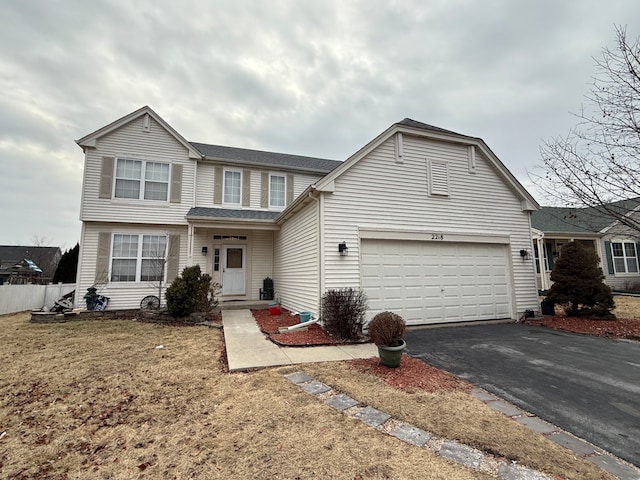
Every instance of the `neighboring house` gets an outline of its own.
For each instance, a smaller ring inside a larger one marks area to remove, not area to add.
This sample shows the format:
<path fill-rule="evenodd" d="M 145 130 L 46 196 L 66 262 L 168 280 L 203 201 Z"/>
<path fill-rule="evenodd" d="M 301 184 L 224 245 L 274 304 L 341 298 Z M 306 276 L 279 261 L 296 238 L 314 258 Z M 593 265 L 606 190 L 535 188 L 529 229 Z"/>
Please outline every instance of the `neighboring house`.
<path fill-rule="evenodd" d="M 538 289 L 547 290 L 551 285 L 550 276 L 555 260 L 560 254 L 561 247 L 567 242 L 575 240 L 594 250 L 599 256 L 606 283 L 614 289 L 625 290 L 640 290 L 639 252 L 640 246 L 640 237 L 637 232 L 623 225 L 612 216 L 599 213 L 595 208 L 577 208 L 543 207 L 532 214 L 532 222 Z M 622 211 L 633 215 L 640 205 L 640 200 L 627 200 L 618 203 Z M 615 208 L 616 204 L 610 204 Z"/>
<path fill-rule="evenodd" d="M 49 283 L 61 258 L 62 254 L 60 247 L 24 246 L 0 246 L 0 284 L 7 283 Z"/>
<path fill-rule="evenodd" d="M 539 206 L 481 139 L 465 136 L 408 119 L 393 125 L 344 162 L 188 142 L 149 107 L 144 107 L 76 141 L 86 153 L 81 208 L 82 230 L 77 290 L 81 293 L 94 284 L 110 299 L 109 308 L 135 308 L 145 295 L 153 294 L 159 273 L 152 268 L 154 257 L 166 255 L 166 279 L 169 283 L 187 265 L 198 264 L 223 286 L 221 300 L 258 300 L 264 277 L 273 278 L 277 295 L 286 309 L 319 313 L 320 298 L 327 290 L 348 287 L 362 288 L 369 297 L 370 314 L 392 309 L 414 324 L 506 318 L 513 319 L 537 305 L 534 261 L 519 254 L 532 249 L 530 214 Z"/>

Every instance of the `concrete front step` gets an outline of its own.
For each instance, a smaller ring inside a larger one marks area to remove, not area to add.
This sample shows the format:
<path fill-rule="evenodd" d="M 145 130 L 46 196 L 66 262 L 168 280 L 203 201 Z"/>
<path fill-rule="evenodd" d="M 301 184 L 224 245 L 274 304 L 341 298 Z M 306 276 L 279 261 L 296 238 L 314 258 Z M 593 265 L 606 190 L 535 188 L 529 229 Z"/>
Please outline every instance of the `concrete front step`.
<path fill-rule="evenodd" d="M 269 305 L 273 301 L 263 300 L 233 300 L 225 301 L 223 300 L 219 302 L 218 309 L 222 311 L 227 310 L 255 309 L 264 309 L 269 307 Z"/>

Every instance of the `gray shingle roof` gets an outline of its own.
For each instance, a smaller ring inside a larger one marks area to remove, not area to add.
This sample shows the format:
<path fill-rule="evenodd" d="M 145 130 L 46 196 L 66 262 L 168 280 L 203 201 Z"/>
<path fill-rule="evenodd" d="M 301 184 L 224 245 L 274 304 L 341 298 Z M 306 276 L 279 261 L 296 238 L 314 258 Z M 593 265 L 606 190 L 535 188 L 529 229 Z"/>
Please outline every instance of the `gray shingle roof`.
<path fill-rule="evenodd" d="M 428 124 L 417 121 L 409 118 L 406 118 L 396 124 L 410 127 L 442 133 L 450 134 L 455 135 L 461 137 L 472 139 L 477 139 L 474 137 L 472 137 L 455 132 L 438 127 Z"/>
<path fill-rule="evenodd" d="M 539 210 L 533 212 L 531 217 L 532 227 L 543 232 L 591 233 L 598 233 L 615 222 L 615 218 L 610 215 L 603 214 L 592 208 L 543 207 Z M 612 203 L 607 206 L 616 211 L 619 215 L 624 215 L 640 205 L 640 199 L 632 199 Z"/>
<path fill-rule="evenodd" d="M 253 210 L 244 210 L 220 208 L 194 207 L 189 210 L 186 216 L 189 218 L 193 218 L 222 219 L 245 220 L 273 220 L 282 212 Z"/>
<path fill-rule="evenodd" d="M 277 167 L 295 170 L 306 171 L 325 175 L 341 164 L 341 161 L 302 156 L 246 149 L 215 145 L 206 144 L 194 142 L 189 143 L 204 155 L 206 159 L 217 160 L 222 160 L 231 163 L 258 165 L 270 167 Z"/>
<path fill-rule="evenodd" d="M 17 262 L 23 259 L 33 260 L 36 256 L 38 260 L 53 261 L 60 250 L 59 247 L 31 246 L 8 246 L 4 245 L 0 247 L 0 260 L 4 261 Z"/>
<path fill-rule="evenodd" d="M 597 217 L 591 215 L 584 209 L 577 209 L 561 207 L 542 207 L 541 209 L 532 213 L 531 222 L 533 228 L 545 232 L 589 233 L 596 233 L 610 224 L 614 221 L 610 219 L 605 219 L 601 216 Z"/>

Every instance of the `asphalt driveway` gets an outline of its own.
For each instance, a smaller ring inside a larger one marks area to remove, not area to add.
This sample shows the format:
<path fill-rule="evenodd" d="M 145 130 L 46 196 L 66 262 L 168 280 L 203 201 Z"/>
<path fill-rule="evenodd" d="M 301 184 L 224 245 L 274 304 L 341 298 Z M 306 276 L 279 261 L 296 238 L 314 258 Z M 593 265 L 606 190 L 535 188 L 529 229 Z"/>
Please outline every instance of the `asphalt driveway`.
<path fill-rule="evenodd" d="M 426 362 L 462 377 L 538 416 L 640 467 L 640 343 L 612 340 L 562 332 L 519 324 L 499 324 L 409 330 L 405 336 L 410 354 Z"/>

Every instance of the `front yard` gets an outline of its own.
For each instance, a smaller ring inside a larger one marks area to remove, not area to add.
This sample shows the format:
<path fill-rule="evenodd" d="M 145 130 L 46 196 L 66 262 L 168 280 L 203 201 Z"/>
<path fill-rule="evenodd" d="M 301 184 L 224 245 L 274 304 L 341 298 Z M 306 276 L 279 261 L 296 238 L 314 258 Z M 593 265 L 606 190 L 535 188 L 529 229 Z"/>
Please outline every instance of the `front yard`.
<path fill-rule="evenodd" d="M 563 479 L 613 479 L 597 467 L 491 409 L 459 389 L 429 392 L 417 386 L 402 389 L 384 382 L 375 372 L 344 362 L 277 368 L 238 374 L 227 374 L 221 361 L 224 347 L 222 331 L 203 327 L 183 327 L 114 320 L 44 325 L 29 324 L 27 313 L 0 317 L 0 477 L 16 479 L 119 478 L 276 478 L 299 479 L 317 478 L 370 479 L 386 478 L 465 479 L 494 477 L 449 462 L 424 449 L 409 446 L 329 407 L 285 379 L 283 375 L 300 369 L 357 399 L 444 438 L 454 439 Z"/>

